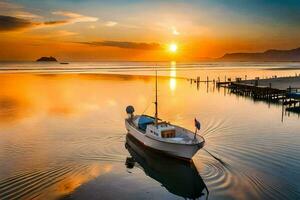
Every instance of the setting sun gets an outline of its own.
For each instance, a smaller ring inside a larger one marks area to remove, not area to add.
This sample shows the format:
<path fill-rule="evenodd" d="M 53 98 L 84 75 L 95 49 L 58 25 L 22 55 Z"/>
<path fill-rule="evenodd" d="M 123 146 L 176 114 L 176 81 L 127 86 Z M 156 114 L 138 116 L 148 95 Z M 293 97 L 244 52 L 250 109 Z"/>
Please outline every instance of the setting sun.
<path fill-rule="evenodd" d="M 169 45 L 169 51 L 175 53 L 176 52 L 178 47 L 177 48 L 177 44 L 173 43 Z"/>

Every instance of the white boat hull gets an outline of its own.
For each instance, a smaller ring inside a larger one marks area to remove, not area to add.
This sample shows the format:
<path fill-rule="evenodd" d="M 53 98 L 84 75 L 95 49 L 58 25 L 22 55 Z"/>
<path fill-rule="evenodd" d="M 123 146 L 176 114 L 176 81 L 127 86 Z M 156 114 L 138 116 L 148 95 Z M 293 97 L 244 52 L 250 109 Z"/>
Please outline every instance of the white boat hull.
<path fill-rule="evenodd" d="M 156 140 L 147 136 L 147 135 L 141 132 L 128 122 L 128 120 L 125 120 L 126 130 L 127 128 L 128 133 L 138 140 L 141 143 L 145 146 L 154 150 L 157 150 L 164 154 L 171 156 L 176 157 L 183 159 L 190 160 L 203 145 L 204 141 L 202 143 L 198 144 L 192 144 L 186 145 L 175 143 L 170 143 L 162 141 Z"/>

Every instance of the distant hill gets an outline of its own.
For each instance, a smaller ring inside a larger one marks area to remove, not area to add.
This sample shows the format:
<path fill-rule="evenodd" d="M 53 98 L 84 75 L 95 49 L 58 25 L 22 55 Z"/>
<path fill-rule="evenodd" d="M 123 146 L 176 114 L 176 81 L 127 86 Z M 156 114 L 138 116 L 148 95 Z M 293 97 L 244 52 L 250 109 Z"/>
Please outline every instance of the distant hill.
<path fill-rule="evenodd" d="M 42 57 L 36 60 L 38 62 L 42 62 L 40 61 L 45 62 L 57 62 L 57 59 L 51 56 L 49 57 Z"/>
<path fill-rule="evenodd" d="M 258 53 L 228 53 L 226 54 L 222 57 L 217 60 L 230 61 L 300 61 L 300 48 L 295 48 L 297 49 L 285 50 L 268 50 L 264 52 Z"/>

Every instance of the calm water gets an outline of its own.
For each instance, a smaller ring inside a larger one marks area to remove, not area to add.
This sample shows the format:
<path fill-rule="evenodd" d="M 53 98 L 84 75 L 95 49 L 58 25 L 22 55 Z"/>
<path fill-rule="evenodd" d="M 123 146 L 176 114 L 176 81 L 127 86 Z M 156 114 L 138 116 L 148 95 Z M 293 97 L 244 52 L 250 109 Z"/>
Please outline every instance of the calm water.
<path fill-rule="evenodd" d="M 118 73 L 152 75 L 152 63 L 76 63 L 65 66 L 46 64 L 43 70 L 38 69 L 41 64 L 25 63 L 1 63 L 0 86 L 0 199 L 159 199 L 180 199 L 184 198 L 215 199 L 300 199 L 300 119 L 297 114 L 282 112 L 281 105 L 260 102 L 231 94 L 223 88 L 219 89 L 210 84 L 201 83 L 199 88 L 181 77 L 194 77 L 198 75 L 205 80 L 207 75 L 212 79 L 238 76 L 242 77 L 289 76 L 300 72 L 298 63 L 186 63 L 178 64 L 174 63 L 159 63 L 160 74 L 171 76 L 159 78 L 159 114 L 161 118 L 193 130 L 194 116 L 202 122 L 202 134 L 206 140 L 205 147 L 194 156 L 194 163 L 188 164 L 161 157 L 139 147 L 134 141 L 127 137 L 124 125 L 125 107 L 130 104 L 134 106 L 137 113 L 153 114 L 154 110 L 152 104 L 154 97 L 154 79 L 148 76 L 113 75 Z M 85 69 L 93 65 L 96 69 Z M 111 73 L 111 75 L 97 74 L 95 73 Z M 139 71 L 135 67 L 143 67 Z M 70 69 L 76 67 L 80 70 Z"/>

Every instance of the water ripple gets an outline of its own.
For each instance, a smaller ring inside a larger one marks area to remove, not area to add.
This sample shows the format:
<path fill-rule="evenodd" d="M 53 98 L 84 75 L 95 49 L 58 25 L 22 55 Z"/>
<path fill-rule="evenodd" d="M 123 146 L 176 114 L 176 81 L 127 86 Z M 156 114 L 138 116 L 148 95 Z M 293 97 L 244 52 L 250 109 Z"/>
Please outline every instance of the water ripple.
<path fill-rule="evenodd" d="M 31 199 L 38 196 L 43 191 L 56 183 L 61 181 L 67 177 L 70 176 L 78 171 L 82 171 L 85 166 L 81 165 L 76 167 L 69 165 L 71 166 L 64 166 L 55 168 L 39 170 L 32 172 L 23 173 L 0 181 L 0 196 L 2 200 L 11 199 Z"/>

